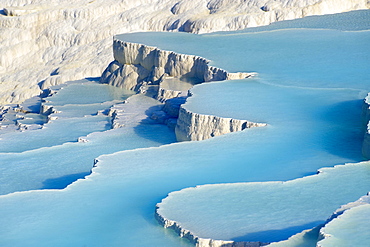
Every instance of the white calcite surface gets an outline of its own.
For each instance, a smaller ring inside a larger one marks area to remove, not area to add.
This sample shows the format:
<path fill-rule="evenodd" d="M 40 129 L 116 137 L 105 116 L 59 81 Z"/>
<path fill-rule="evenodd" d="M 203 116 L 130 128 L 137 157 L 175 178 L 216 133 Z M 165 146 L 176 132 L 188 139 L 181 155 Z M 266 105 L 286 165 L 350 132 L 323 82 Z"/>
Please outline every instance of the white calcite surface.
<path fill-rule="evenodd" d="M 253 75 L 249 73 L 237 73 L 233 74 L 229 73 L 225 70 L 218 68 L 209 65 L 209 60 L 198 56 L 181 54 L 175 52 L 163 50 L 154 47 L 136 43 L 125 42 L 125 35 L 119 35 L 114 38 L 113 45 L 113 49 L 114 61 L 110 63 L 102 75 L 100 81 L 103 83 L 136 91 L 143 91 L 142 87 L 154 85 L 159 85 L 161 81 L 168 77 L 182 78 L 199 82 L 217 81 L 231 79 L 242 79 Z"/>
<path fill-rule="evenodd" d="M 198 141 L 208 139 L 212 137 L 218 136 L 229 133 L 243 130 L 248 128 L 255 127 L 261 127 L 267 125 L 264 123 L 256 123 L 244 120 L 240 120 L 231 118 L 227 118 L 210 115 L 201 114 L 193 112 L 186 110 L 183 106 L 180 109 L 176 127 L 175 129 L 177 141 Z"/>
<path fill-rule="evenodd" d="M 358 246 L 367 246 L 370 240 L 370 234 L 369 236 L 370 228 L 369 224 L 370 216 L 370 195 L 368 194 L 356 201 L 343 206 L 334 213 L 332 217 L 329 221 L 324 227 L 320 229 L 320 232 L 323 237 L 323 240 L 319 241 L 317 245 L 319 247 L 335 247 Z"/>
<path fill-rule="evenodd" d="M 356 207 L 363 205 L 370 204 L 370 193 L 366 194 L 368 195 L 363 196 L 356 201 L 355 202 L 351 202 L 347 204 L 343 205 L 333 213 L 333 215 L 328 219 L 328 223 L 329 222 L 333 220 L 344 213 L 345 211 L 353 208 Z"/>
<path fill-rule="evenodd" d="M 21 103 L 26 99 L 39 94 L 42 89 L 71 80 L 100 76 L 102 72 L 111 59 L 111 38 L 114 34 L 135 31 L 182 31 L 200 33 L 227 30 L 233 30 L 269 24 L 276 21 L 299 18 L 309 15 L 317 15 L 335 13 L 359 9 L 365 9 L 369 7 L 368 0 L 318 0 L 276 1 L 256 0 L 252 1 L 208 0 L 197 1 L 187 0 L 130 0 L 126 1 L 100 0 L 91 1 L 81 0 L 74 1 L 58 0 L 2 0 L 0 6 L 0 104 Z"/>
<path fill-rule="evenodd" d="M 160 101 L 164 102 L 168 99 L 187 95 L 186 89 L 192 85 L 187 85 L 187 88 L 182 88 L 183 83 L 179 79 L 194 81 L 198 83 L 214 81 L 219 81 L 231 79 L 242 79 L 250 77 L 255 73 L 229 73 L 225 70 L 215 67 L 210 66 L 207 59 L 197 56 L 181 54 L 175 52 L 158 49 L 158 48 L 136 43 L 124 42 L 125 35 L 120 35 L 115 37 L 113 44 L 113 52 L 115 60 L 108 65 L 99 82 L 152 95 Z M 251 127 L 264 126 L 267 124 L 249 122 L 249 121 L 199 114 L 188 111 L 184 108 L 180 108 L 177 124 L 175 130 L 178 141 L 202 140 L 228 133 L 242 130 Z M 115 121 L 115 128 L 123 125 Z M 166 80 L 172 80 L 172 83 L 166 82 Z M 172 78 L 180 78 L 175 80 Z"/>
<path fill-rule="evenodd" d="M 180 78 L 170 77 L 166 77 L 159 83 L 159 87 L 157 97 L 158 100 L 164 102 L 168 99 L 179 97 L 187 97 L 189 94 L 189 90 L 193 87 L 195 83 L 200 82 L 198 81 L 187 80 L 185 79 L 181 80 Z"/>
<path fill-rule="evenodd" d="M 114 39 L 113 44 L 113 52 L 115 60 L 111 62 L 101 77 L 100 82 L 119 87 L 151 95 L 163 102 L 169 99 L 187 95 L 187 90 L 193 84 L 189 83 L 186 88 L 182 88 L 181 78 L 194 81 L 198 83 L 212 81 L 226 80 L 230 78 L 235 79 L 240 79 L 250 77 L 252 73 L 229 73 L 225 70 L 214 67 L 208 65 L 209 61 L 201 57 L 190 55 L 179 54 L 174 52 L 162 50 L 157 48 L 135 43 L 125 42 L 123 34 Z M 192 140 L 202 140 L 228 133 L 242 130 L 246 128 L 261 126 L 265 124 L 258 124 L 240 120 L 197 114 L 181 109 L 179 115 L 179 119 L 176 126 L 176 136 L 179 141 Z M 113 127 L 123 127 L 122 120 L 118 120 L 120 115 L 129 116 L 122 110 L 115 109 Z M 156 113 L 155 119 L 165 118 L 164 111 L 160 115 Z M 123 115 L 118 113 L 123 111 Z M 176 80 L 173 78 L 180 78 Z"/>
<path fill-rule="evenodd" d="M 268 243 L 258 242 L 250 242 L 242 241 L 238 242 L 225 240 L 218 240 L 207 238 L 203 238 L 196 235 L 190 231 L 186 229 L 182 228 L 182 226 L 175 221 L 166 218 L 161 215 L 158 211 L 159 207 L 157 206 L 155 216 L 158 221 L 164 228 L 168 228 L 174 230 L 181 238 L 185 238 L 197 247 L 259 247 L 263 246 L 268 245 Z"/>
<path fill-rule="evenodd" d="M 186 95 L 186 89 L 181 88 L 182 83 L 181 78 L 192 80 L 199 83 L 203 82 L 216 81 L 231 79 L 243 79 L 253 75 L 250 73 L 229 73 L 225 70 L 214 67 L 208 65 L 209 61 L 201 57 L 190 55 L 179 54 L 174 52 L 162 50 L 157 48 L 135 43 L 125 42 L 123 34 L 114 39 L 113 46 L 113 52 L 115 61 L 111 62 L 101 77 L 100 82 L 115 86 L 144 93 L 153 94 L 158 100 L 163 102 L 169 99 Z M 189 112 L 184 109 L 180 109 L 179 116 L 175 130 L 178 141 L 193 140 L 202 140 L 228 133 L 242 130 L 246 128 L 261 126 L 265 125 L 235 119 L 204 115 Z M 123 126 L 122 121 L 118 121 L 118 112 L 122 112 L 122 110 L 115 109 L 114 127 L 118 127 Z M 166 81 L 172 79 L 172 83 L 167 83 L 164 85 Z M 171 87 L 175 89 L 179 88 L 183 90 L 172 90 Z M 177 81 L 172 78 L 179 78 Z"/>
<path fill-rule="evenodd" d="M 161 203 L 157 204 L 156 217 L 164 227 L 174 229 L 180 236 L 188 239 L 198 246 L 207 247 L 223 246 L 221 241 L 210 241 L 210 239 L 224 239 L 232 246 L 262 246 L 267 244 L 256 240 L 261 239 L 268 239 L 272 242 L 277 242 L 285 239 L 279 239 L 279 232 L 299 232 L 298 228 L 309 229 L 322 224 L 320 218 L 330 215 L 330 211 L 341 201 L 346 201 L 345 197 L 355 197 L 369 189 L 368 175 L 369 162 L 342 165 L 332 168 L 326 168 L 320 169 L 318 175 L 314 175 L 284 182 L 241 183 L 229 184 L 203 185 L 170 193 Z M 368 196 L 337 211 L 337 212 L 368 203 Z M 253 244 L 235 240 L 236 236 L 242 236 L 246 238 L 256 239 Z M 359 236 L 367 232 L 361 230 Z M 340 181 L 348 181 L 344 184 Z M 342 193 L 336 193 L 339 189 Z"/>

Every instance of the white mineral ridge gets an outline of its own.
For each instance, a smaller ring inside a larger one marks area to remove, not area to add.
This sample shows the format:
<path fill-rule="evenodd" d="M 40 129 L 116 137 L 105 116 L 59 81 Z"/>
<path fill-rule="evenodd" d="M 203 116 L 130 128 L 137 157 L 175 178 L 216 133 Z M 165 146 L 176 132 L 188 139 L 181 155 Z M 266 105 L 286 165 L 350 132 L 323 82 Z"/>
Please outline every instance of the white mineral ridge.
<path fill-rule="evenodd" d="M 116 34 L 134 31 L 182 31 L 200 33 L 227 30 L 233 30 L 269 24 L 276 21 L 298 18 L 310 15 L 327 14 L 369 8 L 368 0 L 305 0 L 291 1 L 281 0 L 277 1 L 255 0 L 250 1 L 212 0 L 193 1 L 189 0 L 145 0 L 109 1 L 97 0 L 93 1 L 79 0 L 73 2 L 64 0 L 2 0 L 0 6 L 0 104 L 19 103 L 32 96 L 39 94 L 41 89 L 70 80 L 100 76 L 104 68 L 111 60 L 111 37 Z"/>

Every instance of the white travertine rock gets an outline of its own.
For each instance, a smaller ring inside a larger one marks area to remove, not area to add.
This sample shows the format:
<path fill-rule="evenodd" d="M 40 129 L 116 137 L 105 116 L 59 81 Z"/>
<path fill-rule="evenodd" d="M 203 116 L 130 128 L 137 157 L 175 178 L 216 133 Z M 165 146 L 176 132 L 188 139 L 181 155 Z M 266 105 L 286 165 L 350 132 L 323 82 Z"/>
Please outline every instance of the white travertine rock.
<path fill-rule="evenodd" d="M 236 73 L 228 73 L 227 76 L 227 80 L 233 80 L 249 78 L 257 75 L 257 73 L 248 73 L 238 72 Z"/>
<path fill-rule="evenodd" d="M 15 103 L 20 103 L 29 97 L 39 94 L 41 90 L 58 83 L 90 77 L 99 77 L 111 59 L 111 38 L 114 34 L 135 31 L 184 31 L 198 33 L 243 29 L 247 27 L 266 25 L 276 21 L 298 18 L 310 15 L 337 13 L 358 9 L 365 9 L 370 7 L 368 0 L 291 0 L 287 1 L 279 0 L 275 1 L 255 0 L 246 1 L 242 0 L 203 0 L 199 1 L 185 0 L 128 0 L 124 1 L 106 0 L 87 1 L 83 0 L 70 1 L 64 0 L 1 0 L 0 12 L 0 84 L 7 84 L 11 86 L 0 86 L 0 104 Z M 143 68 L 149 69 L 144 61 Z"/>
<path fill-rule="evenodd" d="M 158 211 L 159 207 L 158 208 L 158 204 L 155 212 L 155 216 L 157 220 L 164 228 L 168 228 L 173 230 L 182 238 L 186 238 L 197 247 L 259 247 L 268 245 L 268 243 L 258 242 L 260 241 L 253 242 L 239 241 L 241 242 L 222 240 L 215 240 L 207 238 L 202 238 L 193 234 L 192 232 L 183 228 L 175 221 L 164 218 Z"/>
<path fill-rule="evenodd" d="M 179 78 L 187 76 L 194 79 L 198 82 L 220 81 L 230 79 L 244 79 L 255 75 L 255 73 L 229 73 L 222 69 L 214 67 L 208 65 L 209 61 L 201 57 L 191 55 L 179 54 L 174 52 L 161 50 L 157 48 L 135 43 L 125 42 L 122 36 L 115 36 L 113 43 L 113 50 L 115 61 L 111 62 L 103 73 L 100 82 L 141 92 L 140 87 L 158 83 L 153 76 L 154 74 L 158 78 L 175 77 Z M 202 140 L 232 132 L 240 131 L 247 128 L 266 126 L 266 123 L 256 123 L 243 120 L 206 115 L 199 114 L 187 111 L 185 108 L 180 108 L 175 132 L 178 141 L 197 141 Z M 164 102 L 168 99 L 185 96 L 185 92 L 163 88 L 159 85 L 156 97 L 159 101 Z"/>
<path fill-rule="evenodd" d="M 189 95 L 189 91 L 195 84 L 199 83 L 198 81 L 186 80 L 185 81 L 178 78 L 163 76 L 163 80 L 160 81 L 159 86 L 158 94 L 156 98 L 158 100 L 162 102 L 166 102 L 170 99 L 172 99 L 180 97 L 186 97 Z"/>
<path fill-rule="evenodd" d="M 212 137 L 219 136 L 224 134 L 243 130 L 247 128 L 255 127 L 259 127 L 266 126 L 266 123 L 256 123 L 248 121 L 229 118 L 225 118 L 214 116 L 195 113 L 188 111 L 182 106 L 180 109 L 176 129 L 175 128 L 176 136 L 178 141 L 196 141 L 208 139 Z"/>
<path fill-rule="evenodd" d="M 167 77 L 183 78 L 181 77 L 192 78 L 198 82 L 220 81 L 230 79 L 243 79 L 254 75 L 254 73 L 229 73 L 222 69 L 210 66 L 208 60 L 199 56 L 180 54 L 170 51 L 161 50 L 157 48 L 136 43 L 125 42 L 121 36 L 115 36 L 113 43 L 113 52 L 115 61 L 111 62 L 102 74 L 100 82 L 132 90 L 138 90 L 143 82 L 147 82 L 154 85 L 158 84 Z M 166 90 L 162 90 L 160 99 L 164 99 L 171 98 L 182 93 L 180 90 Z"/>
<path fill-rule="evenodd" d="M 325 226 L 320 229 L 320 234 L 322 238 L 317 244 L 317 247 L 334 246 L 335 242 L 334 241 L 334 245 L 332 244 L 326 245 L 326 240 L 333 237 L 332 235 L 327 233 L 326 230 L 327 232 L 326 226 L 332 222 L 335 221 L 339 221 L 337 222 L 343 221 L 340 219 L 343 214 L 352 209 L 365 205 L 369 205 L 370 203 L 370 191 L 367 195 L 363 196 L 356 201 L 347 204 L 342 206 L 334 212 L 332 216 L 328 219 L 325 225 Z M 354 228 L 357 226 L 352 223 L 349 227 Z M 343 227 L 347 227 L 350 225 L 343 225 Z M 346 245 L 344 242 L 342 246 Z M 365 242 L 363 246 L 367 245 Z"/>
<path fill-rule="evenodd" d="M 165 74 L 172 77 L 180 77 L 186 74 L 187 77 L 197 78 L 201 81 L 222 80 L 226 80 L 226 71 L 208 66 L 209 61 L 200 57 L 191 55 L 179 54 L 174 52 L 161 50 L 157 48 L 135 43 L 124 42 L 119 36 L 116 36 L 113 42 L 113 51 L 114 57 L 120 66 L 126 64 L 130 65 L 132 64 L 141 66 L 150 71 L 154 78 L 149 78 L 149 80 L 153 81 L 158 78 L 160 78 Z M 222 77 L 216 73 L 224 74 Z"/>
<path fill-rule="evenodd" d="M 356 201 L 355 202 L 351 202 L 347 204 L 342 206 L 338 209 L 336 210 L 332 216 L 328 221 L 329 221 L 335 218 L 339 215 L 343 213 L 345 211 L 354 207 L 360 206 L 361 205 L 370 204 L 370 193 L 366 194 L 368 195 L 363 196 Z"/>

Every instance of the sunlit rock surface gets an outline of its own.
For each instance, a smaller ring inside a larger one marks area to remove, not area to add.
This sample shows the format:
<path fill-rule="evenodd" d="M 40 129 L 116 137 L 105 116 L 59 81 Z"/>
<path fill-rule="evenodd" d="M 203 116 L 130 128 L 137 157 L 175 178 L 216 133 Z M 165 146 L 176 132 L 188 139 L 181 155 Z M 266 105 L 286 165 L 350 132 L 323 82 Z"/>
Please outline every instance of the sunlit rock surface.
<path fill-rule="evenodd" d="M 310 15 L 337 13 L 357 9 L 369 8 L 367 0 L 331 0 L 267 1 L 263 0 L 251 1 L 209 0 L 196 1 L 188 0 L 154 0 L 106 1 L 100 0 L 90 1 L 80 0 L 71 2 L 64 0 L 2 0 L 0 6 L 0 104 L 21 103 L 26 99 L 38 94 L 42 89 L 71 80 L 100 76 L 105 67 L 111 60 L 111 37 L 116 34 L 134 31 L 182 31 L 200 33 L 224 30 L 233 30 L 269 24 L 276 21 L 298 18 Z"/>

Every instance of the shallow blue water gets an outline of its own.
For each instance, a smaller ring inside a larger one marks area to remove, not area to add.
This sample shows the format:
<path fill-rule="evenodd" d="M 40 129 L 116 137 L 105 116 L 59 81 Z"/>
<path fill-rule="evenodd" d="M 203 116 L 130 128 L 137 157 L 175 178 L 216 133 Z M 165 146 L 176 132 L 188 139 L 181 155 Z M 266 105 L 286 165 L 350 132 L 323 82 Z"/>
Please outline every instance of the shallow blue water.
<path fill-rule="evenodd" d="M 322 167 L 363 160 L 360 151 L 362 138 L 360 112 L 361 101 L 370 87 L 368 69 L 370 53 L 368 45 L 370 38 L 369 31 L 347 32 L 332 30 L 300 29 L 290 30 L 250 33 L 197 35 L 177 33 L 149 33 L 124 35 L 129 40 L 143 42 L 179 52 L 199 55 L 213 60 L 212 64 L 233 71 L 256 71 L 260 75 L 257 79 L 203 84 L 195 87 L 186 107 L 196 112 L 269 123 L 267 127 L 251 129 L 198 142 L 187 142 L 155 147 L 173 142 L 174 138 L 165 126 L 143 125 L 117 131 L 104 131 L 105 127 L 93 121 L 90 129 L 81 128 L 81 133 L 64 126 L 63 130 L 69 130 L 68 142 L 46 140 L 54 134 L 34 135 L 41 140 L 30 149 L 25 144 L 22 150 L 16 151 L 17 143 L 23 143 L 18 136 L 2 148 L 14 153 L 1 154 L 5 193 L 21 190 L 53 188 L 61 188 L 75 178 L 87 174 L 93 164 L 93 159 L 104 153 L 108 154 L 121 150 L 130 150 L 98 157 L 97 167 L 87 179 L 77 181 L 63 190 L 44 190 L 10 194 L 0 197 L 0 225 L 5 226 L 0 229 L 0 246 L 189 246 L 187 242 L 179 239 L 175 234 L 160 227 L 153 217 L 155 204 L 172 191 L 203 184 L 289 180 L 313 174 Z M 325 212 L 315 219 L 315 224 L 325 220 L 326 214 L 343 202 L 354 200 L 366 192 L 370 186 L 366 180 L 359 180 L 360 185 L 353 192 L 348 186 L 347 197 L 330 204 L 324 202 L 319 208 L 325 208 Z M 103 115 L 81 117 L 93 111 L 86 106 L 80 111 L 61 115 L 60 119 L 55 121 L 107 117 Z M 277 239 L 285 239 L 289 235 L 313 226 L 310 221 L 294 218 L 299 227 L 277 233 Z M 91 104 L 106 102 L 114 99 L 96 100 L 90 96 L 86 101 L 72 102 L 68 104 Z M 79 137 L 95 131 L 100 131 L 89 136 L 90 143 L 70 143 Z M 328 190 L 322 187 L 323 194 L 335 191 L 335 183 L 343 180 L 333 181 Z M 244 241 L 250 232 L 246 231 L 232 238 Z M 73 105 L 67 105 L 63 98 L 58 104 L 56 98 L 54 103 L 73 110 Z M 208 227 L 201 221 L 196 221 L 196 227 Z M 278 202 L 283 198 L 271 197 L 270 203 Z M 302 202 L 290 198 L 297 206 Z M 207 204 L 206 208 L 211 212 L 212 204 Z M 221 206 L 223 195 L 219 195 L 219 202 Z M 11 181 L 18 176 L 18 183 Z M 289 209 L 298 214 L 297 208 Z M 153 147 L 131 150 L 138 147 Z M 26 173 L 24 167 L 31 168 Z M 288 227 L 282 223 L 280 228 Z"/>
<path fill-rule="evenodd" d="M 158 125 L 147 125 L 138 123 L 135 128 L 130 128 L 111 130 L 111 117 L 102 114 L 96 115 L 100 111 L 106 111 L 115 103 L 119 103 L 131 96 L 133 92 L 116 88 L 106 85 L 85 81 L 77 81 L 68 85 L 56 94 L 45 99 L 48 105 L 53 106 L 58 113 L 53 113 L 50 117 L 57 118 L 44 125 L 42 129 L 30 131 L 10 133 L 1 135 L 0 150 L 0 185 L 0 194 L 36 189 L 61 189 L 76 180 L 90 174 L 95 158 L 103 154 L 130 149 L 157 146 L 174 142 L 176 137 L 166 126 Z M 88 142 L 77 141 L 81 137 Z"/>

